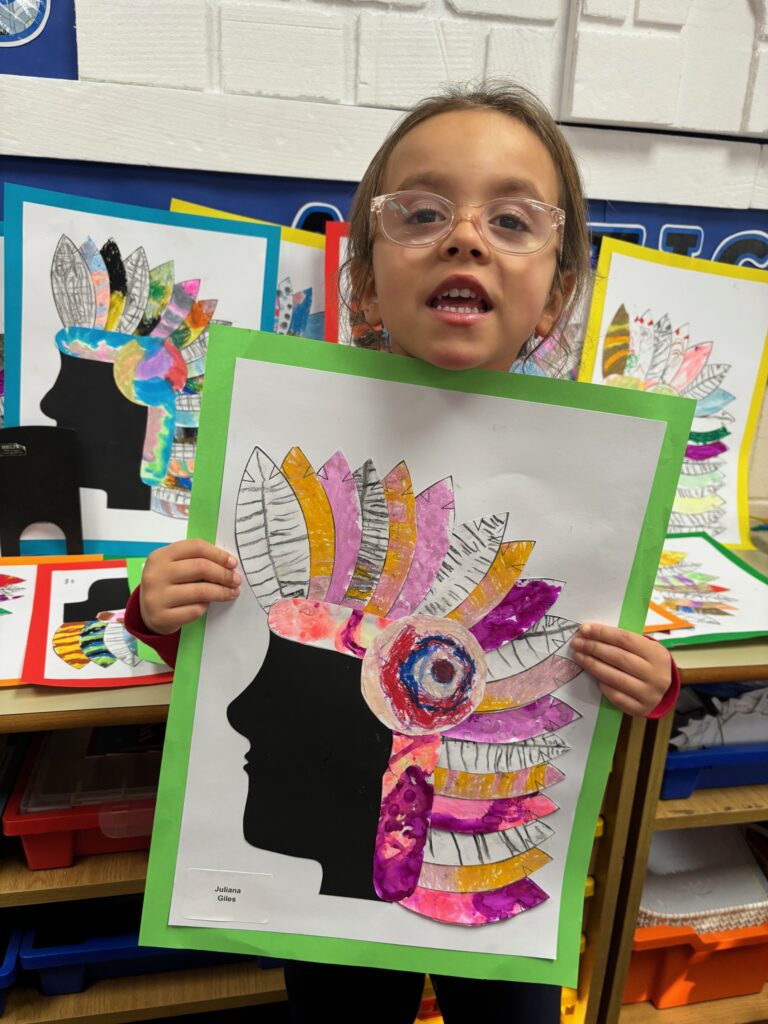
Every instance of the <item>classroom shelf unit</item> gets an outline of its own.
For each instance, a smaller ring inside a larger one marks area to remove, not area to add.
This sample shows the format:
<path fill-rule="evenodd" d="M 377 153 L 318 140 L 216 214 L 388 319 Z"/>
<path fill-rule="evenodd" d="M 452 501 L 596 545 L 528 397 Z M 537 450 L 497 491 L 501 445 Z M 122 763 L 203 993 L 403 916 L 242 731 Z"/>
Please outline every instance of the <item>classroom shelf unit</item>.
<path fill-rule="evenodd" d="M 11 990 L 2 1024 L 50 1024 L 69 1021 L 87 1024 L 113 1024 L 280 1001 L 286 996 L 280 970 L 260 971 L 250 964 L 218 967 L 96 982 L 80 994 L 56 997 L 43 996 L 30 987 Z M 584 928 L 579 986 L 567 999 L 566 1024 L 598 1024 L 598 1009 L 607 960 L 619 878 L 609 867 L 622 861 L 643 738 L 643 722 L 626 721 L 623 729 L 596 834 L 591 867 L 585 890 Z M 161 722 L 167 718 L 170 684 L 123 689 L 70 691 L 27 687 L 0 689 L 0 732 L 28 732 L 96 726 Z M 35 871 L 27 870 L 20 850 L 0 857 L 0 908 L 29 906 L 43 903 L 106 897 L 143 892 L 148 855 L 145 851 L 78 858 L 71 868 Z"/>
<path fill-rule="evenodd" d="M 200 1012 L 207 1012 L 281 1001 L 286 998 L 281 969 L 262 970 L 252 963 L 247 963 L 98 981 L 80 993 L 63 996 L 45 996 L 33 989 L 24 987 L 11 989 L 3 1018 L 3 1024 L 98 1024 L 113 1024 Z"/>
<path fill-rule="evenodd" d="M 768 785 L 697 790 L 688 799 L 660 801 L 659 796 L 674 716 L 668 717 L 648 724 L 640 760 L 640 771 L 647 784 L 637 787 L 629 830 L 634 840 L 628 844 L 618 899 L 622 914 L 616 916 L 607 969 L 612 984 L 604 986 L 599 1024 L 731 1024 L 764 1024 L 768 1019 L 768 985 L 761 993 L 659 1010 L 649 1003 L 621 1006 L 621 1000 L 628 972 L 635 927 L 653 834 L 662 830 L 748 823 L 768 819 Z M 739 643 L 719 644 L 680 649 L 674 652 L 684 685 L 768 679 L 768 640 L 758 639 Z M 763 573 L 768 573 L 768 555 L 758 550 L 739 554 Z"/>

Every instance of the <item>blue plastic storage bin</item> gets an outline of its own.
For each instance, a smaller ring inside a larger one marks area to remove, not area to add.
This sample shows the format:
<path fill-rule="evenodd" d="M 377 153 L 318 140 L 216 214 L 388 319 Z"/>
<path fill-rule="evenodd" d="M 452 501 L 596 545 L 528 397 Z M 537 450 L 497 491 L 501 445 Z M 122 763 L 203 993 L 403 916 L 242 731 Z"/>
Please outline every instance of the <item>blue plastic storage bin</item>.
<path fill-rule="evenodd" d="M 37 972 L 41 991 L 48 996 L 80 992 L 95 980 L 209 966 L 241 960 L 241 955 L 138 946 L 138 920 L 141 903 L 123 903 L 119 901 L 91 901 L 86 907 L 81 904 L 64 904 L 46 909 L 32 928 L 25 929 L 20 948 L 20 965 L 26 970 Z"/>
<path fill-rule="evenodd" d="M 21 929 L 13 929 L 7 935 L 5 944 L 0 946 L 0 954 L 3 958 L 0 964 L 0 1016 L 4 1014 L 8 990 L 15 983 L 22 933 Z"/>
<path fill-rule="evenodd" d="M 766 743 L 716 747 L 697 750 L 670 750 L 667 755 L 665 771 L 661 791 L 661 800 L 689 798 L 694 790 L 704 788 L 727 787 L 768 783 L 768 742 Z"/>

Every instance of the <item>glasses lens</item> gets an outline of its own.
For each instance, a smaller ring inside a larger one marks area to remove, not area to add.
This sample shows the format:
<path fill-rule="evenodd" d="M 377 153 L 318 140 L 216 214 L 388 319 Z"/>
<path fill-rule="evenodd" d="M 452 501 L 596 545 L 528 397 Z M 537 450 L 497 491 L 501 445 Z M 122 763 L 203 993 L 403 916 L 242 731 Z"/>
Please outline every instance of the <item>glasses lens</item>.
<path fill-rule="evenodd" d="M 489 240 L 499 249 L 505 252 L 527 254 L 539 250 L 547 243 L 553 232 L 555 225 L 552 213 L 524 200 L 508 199 L 499 199 L 489 204 L 484 211 L 483 228 Z"/>
<path fill-rule="evenodd" d="M 452 211 L 450 205 L 438 196 L 429 193 L 414 191 L 402 191 L 386 198 L 381 208 L 381 220 L 383 231 L 391 240 L 403 245 L 416 246 L 432 244 L 445 234 L 452 220 Z"/>

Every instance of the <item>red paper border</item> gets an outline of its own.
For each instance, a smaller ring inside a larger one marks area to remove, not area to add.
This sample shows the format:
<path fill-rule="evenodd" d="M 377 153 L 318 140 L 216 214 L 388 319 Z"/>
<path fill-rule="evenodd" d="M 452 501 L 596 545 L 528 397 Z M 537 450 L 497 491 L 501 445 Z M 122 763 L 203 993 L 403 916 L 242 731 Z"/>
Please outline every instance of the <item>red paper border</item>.
<path fill-rule="evenodd" d="M 341 221 L 327 221 L 326 226 L 325 269 L 325 298 L 324 337 L 326 341 L 338 344 L 339 322 L 339 279 L 341 239 L 349 236 L 350 223 Z"/>
<path fill-rule="evenodd" d="M 39 565 L 27 645 L 21 679 L 23 683 L 76 690 L 87 689 L 109 689 L 119 687 L 157 684 L 172 681 L 173 671 L 145 676 L 112 677 L 107 680 L 95 680 L 78 683 L 73 680 L 48 679 L 44 676 L 50 620 L 51 581 L 54 571 L 74 572 L 99 568 L 127 568 L 124 560 L 70 563 L 62 562 Z"/>

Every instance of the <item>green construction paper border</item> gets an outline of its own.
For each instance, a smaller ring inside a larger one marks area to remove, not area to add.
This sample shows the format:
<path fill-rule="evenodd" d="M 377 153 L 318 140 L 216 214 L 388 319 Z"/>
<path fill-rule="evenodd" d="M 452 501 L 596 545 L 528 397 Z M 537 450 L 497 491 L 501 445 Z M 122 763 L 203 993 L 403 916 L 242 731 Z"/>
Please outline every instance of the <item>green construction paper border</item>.
<path fill-rule="evenodd" d="M 687 646 L 702 646 L 707 644 L 758 638 L 768 635 L 768 622 L 765 629 L 748 631 L 735 631 L 715 633 L 699 637 L 694 636 L 686 637 L 655 637 L 668 649 Z M 733 551 L 726 547 L 704 532 L 688 532 L 668 535 L 664 546 L 679 539 L 692 538 L 698 538 L 704 540 L 743 571 L 768 586 L 768 578 L 758 570 L 741 559 Z"/>
<path fill-rule="evenodd" d="M 141 577 L 146 557 L 126 557 L 126 562 L 128 574 L 129 589 L 132 593 L 141 582 Z M 149 662 L 160 665 L 166 664 L 156 651 L 142 641 L 137 639 L 137 653 L 138 657 Z"/>
<path fill-rule="evenodd" d="M 556 960 L 449 951 L 374 942 L 218 928 L 174 926 L 168 924 L 205 625 L 203 618 L 183 628 L 172 694 L 160 779 L 156 819 L 162 826 L 154 831 L 149 862 L 140 943 L 160 946 L 237 952 L 481 978 L 497 978 L 571 986 L 577 983 L 585 881 L 600 807 L 622 715 L 604 701 L 598 715 L 566 860 L 562 891 Z M 446 371 L 410 358 L 215 325 L 211 330 L 196 460 L 196 477 L 207 485 L 193 489 L 188 534 L 215 541 L 235 363 L 240 358 L 465 392 L 663 420 L 667 425 L 620 618 L 622 627 L 642 632 L 695 405 L 692 400 L 632 392 L 595 385 L 487 371 Z"/>

